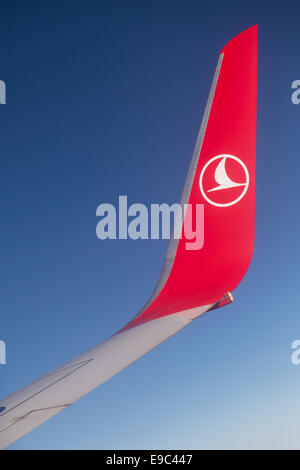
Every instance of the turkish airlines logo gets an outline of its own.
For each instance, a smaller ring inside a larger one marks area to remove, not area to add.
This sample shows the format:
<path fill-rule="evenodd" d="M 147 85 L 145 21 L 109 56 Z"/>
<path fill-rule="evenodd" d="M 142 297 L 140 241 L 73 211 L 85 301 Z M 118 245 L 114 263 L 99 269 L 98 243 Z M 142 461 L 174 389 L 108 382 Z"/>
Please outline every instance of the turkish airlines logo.
<path fill-rule="evenodd" d="M 244 163 L 238 158 L 234 156 L 226 154 L 222 154 L 214 157 L 208 161 L 201 171 L 199 182 L 200 190 L 206 201 L 215 206 L 221 207 L 225 207 L 233 205 L 240 201 L 246 193 L 249 186 L 249 173 Z"/>

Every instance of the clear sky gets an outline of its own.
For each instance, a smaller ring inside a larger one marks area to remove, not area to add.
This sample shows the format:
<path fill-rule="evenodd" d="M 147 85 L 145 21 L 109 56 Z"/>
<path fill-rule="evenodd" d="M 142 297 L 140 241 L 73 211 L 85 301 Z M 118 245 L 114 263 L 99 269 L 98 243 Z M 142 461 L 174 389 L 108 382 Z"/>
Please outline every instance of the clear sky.
<path fill-rule="evenodd" d="M 300 78 L 299 55 L 299 2 L 283 2 L 117 1 L 0 2 L 0 79 L 7 83 L 7 104 L 0 107 L 0 204 L 1 208 L 0 283 L 0 338 L 7 343 L 7 365 L 0 365 L 0 393 L 3 397 L 115 333 L 134 316 L 148 298 L 158 278 L 168 241 L 156 240 L 123 240 L 101 241 L 96 237 L 96 207 L 103 202 L 117 203 L 119 194 L 127 194 L 129 203 L 179 202 L 220 49 L 235 35 L 258 22 L 259 32 L 256 244 L 252 264 L 240 287 L 234 293 L 235 303 L 204 316 L 108 382 L 13 445 L 12 449 L 215 448 L 300 448 L 299 425 L 300 412 L 299 401 L 300 366 L 291 365 L 291 342 L 300 338 L 299 283 L 299 141 L 300 107 L 291 103 L 291 82 Z"/>

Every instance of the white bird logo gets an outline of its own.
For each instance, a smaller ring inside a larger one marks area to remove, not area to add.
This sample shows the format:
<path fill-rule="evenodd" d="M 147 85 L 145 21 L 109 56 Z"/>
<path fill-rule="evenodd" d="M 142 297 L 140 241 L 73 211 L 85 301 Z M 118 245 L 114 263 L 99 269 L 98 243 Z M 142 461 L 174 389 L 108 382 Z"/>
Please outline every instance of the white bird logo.
<path fill-rule="evenodd" d="M 245 186 L 247 182 L 243 183 L 237 183 L 231 180 L 227 174 L 225 166 L 225 164 L 227 157 L 225 156 L 220 162 L 217 167 L 215 171 L 215 179 L 218 184 L 219 185 L 209 190 L 207 190 L 207 192 L 216 191 L 241 186 Z"/>
<path fill-rule="evenodd" d="M 199 182 L 200 190 L 205 200 L 211 204 L 218 207 L 225 207 L 233 205 L 240 201 L 243 198 L 247 191 L 249 186 L 249 173 L 245 164 L 239 158 L 232 155 L 226 154 L 221 154 L 223 155 L 218 155 L 210 159 L 204 166 L 202 170 L 200 175 Z M 228 175 L 226 171 L 225 164 L 227 159 L 231 159 L 237 162 L 242 168 L 244 172 L 245 178 L 245 183 L 238 183 L 232 180 Z M 218 200 L 215 200 L 212 196 L 208 196 L 207 192 L 208 193 L 242 186 L 244 187 L 239 195 L 231 200 L 226 199 L 227 192 L 223 193 L 225 198 L 222 203 Z M 220 160 L 215 170 L 214 174 L 214 178 L 218 185 L 210 189 L 204 190 L 203 185 L 203 179 L 207 168 L 216 160 Z"/>

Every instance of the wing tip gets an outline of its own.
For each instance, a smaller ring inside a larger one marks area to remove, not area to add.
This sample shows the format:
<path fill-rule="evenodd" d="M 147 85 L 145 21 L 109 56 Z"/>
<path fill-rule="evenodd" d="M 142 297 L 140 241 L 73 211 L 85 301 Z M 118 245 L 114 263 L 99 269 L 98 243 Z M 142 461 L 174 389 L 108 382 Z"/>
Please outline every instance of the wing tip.
<path fill-rule="evenodd" d="M 257 40 L 258 28 L 258 24 L 256 24 L 252 26 L 243 31 L 231 39 L 222 49 L 220 54 L 222 54 L 232 46 L 236 43 L 242 41 L 240 40 L 248 39 Z"/>

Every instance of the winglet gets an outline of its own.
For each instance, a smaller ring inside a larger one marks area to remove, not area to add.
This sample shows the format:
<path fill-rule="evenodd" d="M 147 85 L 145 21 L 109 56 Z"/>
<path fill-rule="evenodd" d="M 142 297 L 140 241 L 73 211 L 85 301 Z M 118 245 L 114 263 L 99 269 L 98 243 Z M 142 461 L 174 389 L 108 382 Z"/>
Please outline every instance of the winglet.
<path fill-rule="evenodd" d="M 178 240 L 171 240 L 160 280 L 153 294 L 143 309 L 127 327 L 131 327 L 149 320 L 190 308 L 211 304 L 218 304 L 228 292 L 233 291 L 241 281 L 247 270 L 251 260 L 254 246 L 255 184 L 257 66 L 257 24 L 233 38 L 222 50 L 219 59 L 182 197 L 181 204 L 190 204 L 194 209 L 197 204 L 204 204 L 204 244 L 201 250 L 186 250 L 187 240 L 182 229 L 182 238 Z M 228 184 L 221 184 L 217 191 L 216 172 L 217 178 Z"/>

